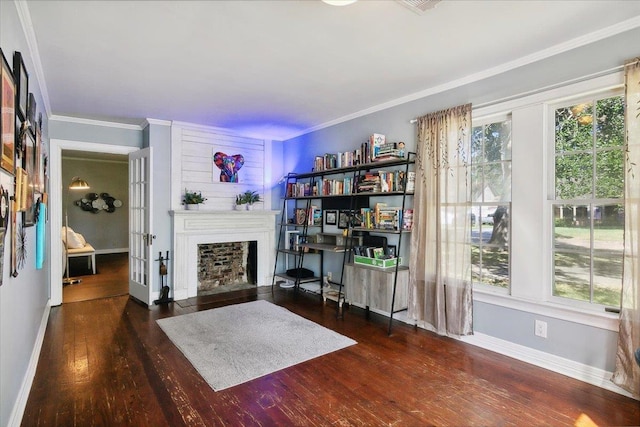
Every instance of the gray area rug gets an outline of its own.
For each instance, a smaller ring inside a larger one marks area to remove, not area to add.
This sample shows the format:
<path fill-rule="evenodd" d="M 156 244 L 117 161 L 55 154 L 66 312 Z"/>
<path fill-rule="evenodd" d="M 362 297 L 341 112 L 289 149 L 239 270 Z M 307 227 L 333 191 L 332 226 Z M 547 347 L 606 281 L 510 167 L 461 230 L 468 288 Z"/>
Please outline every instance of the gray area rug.
<path fill-rule="evenodd" d="M 284 308 L 265 301 L 260 300 L 246 303 L 234 305 L 168 318 L 157 320 L 158 324 L 213 389 L 219 391 L 357 343 L 353 340 L 295 314 Z"/>

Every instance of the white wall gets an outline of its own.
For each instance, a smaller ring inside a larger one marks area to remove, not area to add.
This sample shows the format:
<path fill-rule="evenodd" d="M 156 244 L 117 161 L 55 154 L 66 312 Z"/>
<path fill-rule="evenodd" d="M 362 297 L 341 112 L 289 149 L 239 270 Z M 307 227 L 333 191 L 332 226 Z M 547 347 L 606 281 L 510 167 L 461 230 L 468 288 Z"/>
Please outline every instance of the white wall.
<path fill-rule="evenodd" d="M 174 182 L 179 183 L 180 187 L 176 189 L 179 195 L 183 195 L 185 190 L 194 191 L 200 191 L 207 200 L 200 209 L 217 210 L 233 210 L 236 195 L 249 190 L 258 192 L 265 201 L 265 177 L 272 174 L 264 165 L 271 151 L 268 141 L 234 135 L 208 127 L 185 124 L 174 123 L 172 127 L 172 154 L 177 172 L 174 176 Z M 241 154 L 244 158 L 244 164 L 238 172 L 238 183 L 220 182 L 220 171 L 214 163 L 213 158 L 215 152 L 222 152 L 230 156 Z M 181 197 L 174 200 L 174 209 L 180 209 Z M 255 208 L 262 209 L 264 203 L 258 203 Z"/>

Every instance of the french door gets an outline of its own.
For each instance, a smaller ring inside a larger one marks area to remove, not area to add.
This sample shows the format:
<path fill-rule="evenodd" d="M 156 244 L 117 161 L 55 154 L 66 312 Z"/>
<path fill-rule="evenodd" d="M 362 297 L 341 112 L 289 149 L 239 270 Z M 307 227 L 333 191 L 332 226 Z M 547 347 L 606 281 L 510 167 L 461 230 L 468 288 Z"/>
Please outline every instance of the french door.
<path fill-rule="evenodd" d="M 152 200 L 152 153 L 151 148 L 145 148 L 129 154 L 129 240 L 129 292 L 131 296 L 148 305 L 152 302 L 153 283 L 152 279 L 151 268 L 153 262 L 151 258 L 153 241 L 151 212 Z"/>

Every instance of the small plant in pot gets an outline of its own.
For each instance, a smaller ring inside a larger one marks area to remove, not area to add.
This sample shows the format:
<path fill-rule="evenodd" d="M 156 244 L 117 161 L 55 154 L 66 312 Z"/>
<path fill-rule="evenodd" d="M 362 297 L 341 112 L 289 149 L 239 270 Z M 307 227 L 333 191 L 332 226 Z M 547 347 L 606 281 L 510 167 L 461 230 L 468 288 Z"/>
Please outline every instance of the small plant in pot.
<path fill-rule="evenodd" d="M 238 206 L 238 202 L 240 199 L 241 203 L 239 204 L 246 204 L 246 210 L 252 210 L 253 204 L 261 201 L 260 196 L 257 192 L 248 190 L 236 196 L 236 209 Z"/>
<path fill-rule="evenodd" d="M 183 199 L 183 204 L 185 204 L 187 210 L 197 210 L 200 204 L 204 203 L 207 199 L 203 197 L 201 191 L 190 191 L 185 188 L 185 193 Z"/>

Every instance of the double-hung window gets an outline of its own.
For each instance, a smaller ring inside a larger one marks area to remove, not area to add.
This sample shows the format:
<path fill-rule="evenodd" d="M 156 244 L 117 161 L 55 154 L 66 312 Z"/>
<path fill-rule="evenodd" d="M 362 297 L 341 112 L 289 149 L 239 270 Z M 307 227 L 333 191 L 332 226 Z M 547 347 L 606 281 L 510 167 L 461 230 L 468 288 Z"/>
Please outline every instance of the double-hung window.
<path fill-rule="evenodd" d="M 511 201 L 511 120 L 509 116 L 485 121 L 475 121 L 472 128 L 471 147 L 472 166 L 471 171 L 472 199 L 471 230 L 472 274 L 472 283 L 508 289 L 510 282 L 510 223 Z"/>
<path fill-rule="evenodd" d="M 555 123 L 554 154 L 554 195 L 552 199 L 553 219 L 553 275 L 552 296 L 576 304 L 594 304 L 618 307 L 620 302 L 622 267 L 624 220 L 624 122 L 623 97 L 608 95 L 595 96 L 554 106 Z"/>

